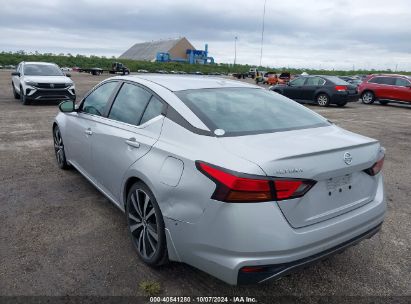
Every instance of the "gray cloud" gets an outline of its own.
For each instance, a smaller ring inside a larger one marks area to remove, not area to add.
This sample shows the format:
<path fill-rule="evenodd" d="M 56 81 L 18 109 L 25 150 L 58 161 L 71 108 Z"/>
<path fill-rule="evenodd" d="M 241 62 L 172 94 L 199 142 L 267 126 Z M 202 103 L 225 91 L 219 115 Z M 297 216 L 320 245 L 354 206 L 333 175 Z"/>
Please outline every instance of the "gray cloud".
<path fill-rule="evenodd" d="M 16 50 L 64 52 L 105 55 L 119 55 L 135 42 L 185 36 L 198 48 L 202 48 L 206 42 L 210 45 L 210 51 L 217 61 L 232 62 L 234 50 L 234 36 L 238 36 L 238 62 L 255 64 L 259 62 L 263 0 L 248 1 L 244 0 L 208 1 L 204 2 L 183 0 L 175 1 L 160 0 L 131 2 L 125 0 L 109 1 L 75 0 L 36 1 L 17 0 L 3 3 L 0 15 L 0 48 L 8 50 Z M 263 64 L 275 66 L 338 68 L 388 68 L 394 69 L 397 63 L 400 69 L 411 70 L 411 20 L 409 10 L 411 6 L 408 0 L 394 0 L 389 2 L 380 0 L 300 1 L 281 1 L 267 0 L 263 58 Z"/>

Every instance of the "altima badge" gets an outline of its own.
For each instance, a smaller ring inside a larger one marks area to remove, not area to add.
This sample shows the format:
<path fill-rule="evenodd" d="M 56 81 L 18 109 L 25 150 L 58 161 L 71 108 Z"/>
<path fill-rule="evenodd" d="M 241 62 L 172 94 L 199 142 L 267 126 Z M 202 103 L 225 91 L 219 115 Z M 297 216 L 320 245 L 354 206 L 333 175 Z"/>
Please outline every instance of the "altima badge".
<path fill-rule="evenodd" d="M 352 157 L 350 153 L 349 152 L 345 152 L 344 155 L 343 159 L 346 164 L 349 165 L 352 163 Z"/>
<path fill-rule="evenodd" d="M 281 169 L 276 171 L 276 174 L 286 174 L 299 173 L 303 172 L 303 169 L 301 168 L 288 168 L 286 169 Z"/>

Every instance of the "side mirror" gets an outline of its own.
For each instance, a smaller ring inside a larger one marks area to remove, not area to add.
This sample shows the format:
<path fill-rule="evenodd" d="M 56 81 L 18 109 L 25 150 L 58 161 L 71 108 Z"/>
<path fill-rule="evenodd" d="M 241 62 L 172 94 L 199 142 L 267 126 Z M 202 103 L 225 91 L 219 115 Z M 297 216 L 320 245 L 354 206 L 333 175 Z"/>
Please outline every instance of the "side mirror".
<path fill-rule="evenodd" d="M 76 112 L 75 111 L 75 105 L 74 101 L 71 100 L 67 100 L 62 102 L 59 104 L 59 110 L 64 113 Z"/>
<path fill-rule="evenodd" d="M 20 72 L 14 71 L 16 72 L 12 72 L 11 75 L 14 76 L 20 76 Z"/>
<path fill-rule="evenodd" d="M 71 77 L 71 74 L 70 73 L 66 73 L 65 76 L 67 77 Z"/>

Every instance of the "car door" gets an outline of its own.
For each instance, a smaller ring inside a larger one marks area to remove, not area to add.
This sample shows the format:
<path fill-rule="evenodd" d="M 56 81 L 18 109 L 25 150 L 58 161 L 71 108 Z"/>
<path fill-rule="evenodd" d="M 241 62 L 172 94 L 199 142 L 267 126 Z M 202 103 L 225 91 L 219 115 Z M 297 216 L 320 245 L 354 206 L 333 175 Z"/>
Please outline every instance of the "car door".
<path fill-rule="evenodd" d="M 92 142 L 92 152 L 93 174 L 96 178 L 99 185 L 104 191 L 116 201 L 119 202 L 120 192 L 124 175 L 129 167 L 140 158 L 147 154 L 159 137 L 161 130 L 164 118 L 162 114 L 165 106 L 161 100 L 145 88 L 133 83 L 124 82 L 113 102 L 107 117 L 99 117 L 98 122 L 93 129 Z"/>
<path fill-rule="evenodd" d="M 283 95 L 295 100 L 301 100 L 301 91 L 304 84 L 306 80 L 306 77 L 300 77 L 290 82 L 288 85 L 284 86 L 283 91 Z"/>
<path fill-rule="evenodd" d="M 396 80 L 392 77 L 382 76 L 378 76 L 369 80 L 368 83 L 372 83 L 371 89 L 373 90 L 377 98 L 382 99 L 393 99 L 393 86 Z"/>
<path fill-rule="evenodd" d="M 313 101 L 314 101 L 317 90 L 318 90 L 325 84 L 325 80 L 319 77 L 315 76 L 311 77 L 308 77 L 301 89 L 301 99 L 312 102 Z"/>
<path fill-rule="evenodd" d="M 395 91 L 393 94 L 393 99 L 401 101 L 404 101 L 411 102 L 411 83 L 408 79 L 398 77 L 395 81 L 395 85 L 394 89 Z"/>
<path fill-rule="evenodd" d="M 120 83 L 119 81 L 108 81 L 95 88 L 90 94 L 83 99 L 77 112 L 67 114 L 68 117 L 66 130 L 70 130 L 64 139 L 66 152 L 69 160 L 77 169 L 94 181 L 92 170 L 93 166 L 91 162 L 91 139 L 93 134 L 93 130 L 98 122 L 98 118 L 103 116 L 107 113 L 109 102 L 113 97 Z"/>

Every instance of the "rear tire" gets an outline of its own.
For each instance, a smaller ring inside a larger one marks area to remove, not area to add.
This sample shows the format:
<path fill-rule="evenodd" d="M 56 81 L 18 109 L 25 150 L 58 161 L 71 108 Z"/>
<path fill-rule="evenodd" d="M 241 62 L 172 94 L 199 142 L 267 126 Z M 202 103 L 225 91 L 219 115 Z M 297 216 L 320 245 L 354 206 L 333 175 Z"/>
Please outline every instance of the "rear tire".
<path fill-rule="evenodd" d="M 60 169 L 66 170 L 71 168 L 69 167 L 71 167 L 67 162 L 65 154 L 64 145 L 61 135 L 61 133 L 58 126 L 53 127 L 53 139 L 54 147 L 57 163 Z"/>
<path fill-rule="evenodd" d="M 137 182 L 131 187 L 127 196 L 126 207 L 126 211 L 128 230 L 130 236 L 134 247 L 140 259 L 149 266 L 156 267 L 160 266 L 168 262 L 167 248 L 164 222 L 162 214 L 157 202 L 151 190 L 142 182 Z"/>
<path fill-rule="evenodd" d="M 330 99 L 328 95 L 324 93 L 322 93 L 318 95 L 317 96 L 316 100 L 318 105 L 322 107 L 328 107 L 330 104 Z"/>
<path fill-rule="evenodd" d="M 14 98 L 18 100 L 19 98 L 20 100 L 20 93 L 19 95 L 15 89 L 15 87 L 13 83 L 12 84 L 12 89 L 14 97 Z"/>
<path fill-rule="evenodd" d="M 26 95 L 25 95 L 22 87 L 20 87 L 20 99 L 22 104 L 25 105 L 29 105 L 30 103 L 30 101 L 28 100 Z"/>
<path fill-rule="evenodd" d="M 373 92 L 369 91 L 364 91 L 366 92 L 363 92 L 361 96 L 362 102 L 362 103 L 367 104 L 373 104 L 375 100 L 375 96 Z"/>

